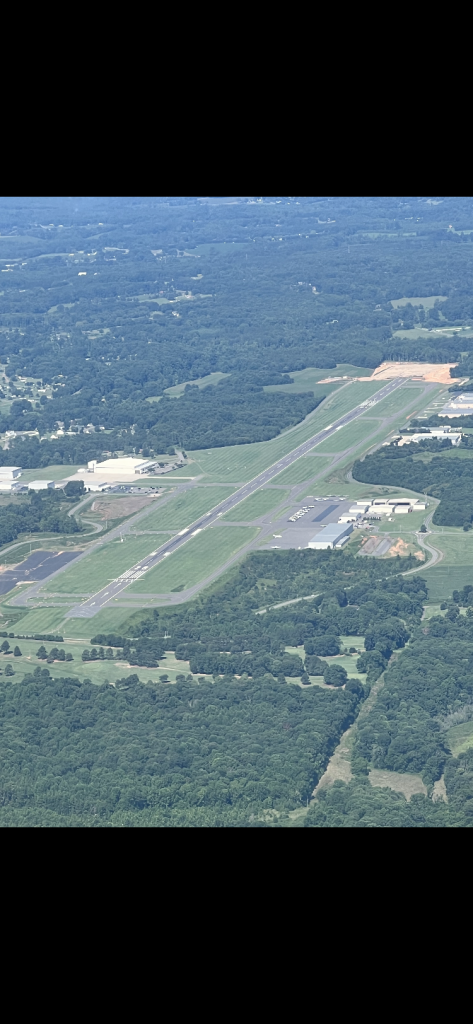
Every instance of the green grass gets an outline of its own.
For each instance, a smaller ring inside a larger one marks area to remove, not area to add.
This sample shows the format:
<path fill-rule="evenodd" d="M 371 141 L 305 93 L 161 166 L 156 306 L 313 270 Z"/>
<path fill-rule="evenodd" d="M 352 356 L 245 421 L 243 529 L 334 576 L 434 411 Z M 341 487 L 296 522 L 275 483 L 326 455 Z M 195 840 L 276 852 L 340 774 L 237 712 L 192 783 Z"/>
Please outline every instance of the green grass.
<path fill-rule="evenodd" d="M 110 581 L 131 567 L 149 554 L 167 539 L 167 535 L 163 535 L 158 538 L 151 536 L 133 536 L 127 535 L 123 543 L 118 540 L 112 540 L 106 543 L 100 548 L 90 552 L 88 556 L 76 565 L 72 563 L 70 569 L 50 581 L 41 591 L 41 597 L 51 593 L 64 594 L 92 594 L 103 588 Z"/>
<path fill-rule="evenodd" d="M 408 513 L 407 515 L 403 514 L 393 514 L 392 518 L 394 522 L 388 522 L 384 516 L 378 528 L 380 533 L 399 534 L 408 534 L 419 530 L 427 515 L 432 511 L 433 503 L 431 502 L 428 508 L 424 511 Z"/>
<path fill-rule="evenodd" d="M 186 588 L 193 586 L 216 570 L 246 544 L 256 537 L 259 532 L 257 528 L 216 526 L 209 527 L 191 539 L 154 569 L 128 588 L 128 593 L 169 593 L 179 586 Z"/>
<path fill-rule="evenodd" d="M 386 382 L 356 382 L 345 389 L 337 389 L 324 405 L 316 410 L 299 425 L 286 431 L 271 441 L 202 450 L 189 452 L 189 456 L 194 460 L 194 464 L 172 475 L 196 475 L 202 473 L 212 480 L 243 482 L 250 480 L 279 459 L 361 402 L 374 395 Z"/>
<path fill-rule="evenodd" d="M 334 434 L 324 440 L 313 449 L 315 452 L 330 452 L 337 453 L 349 448 L 358 443 L 360 443 L 372 434 L 376 432 L 379 425 L 378 421 L 360 419 L 343 427 Z"/>
<path fill-rule="evenodd" d="M 339 665 L 345 669 L 349 677 L 363 680 L 366 678 L 366 674 L 357 673 L 356 666 L 357 657 L 350 655 L 339 655 L 334 657 L 329 657 L 322 659 L 327 662 Z M 305 655 L 304 646 L 296 647 L 286 646 L 285 651 L 290 654 L 299 656 L 304 663 Z M 360 645 L 364 647 L 364 637 L 343 639 L 352 641 L 346 646 L 358 646 L 354 641 L 363 641 Z"/>
<path fill-rule="evenodd" d="M 454 757 L 458 757 L 457 756 L 473 746 L 473 720 L 453 727 L 448 730 L 446 734 L 446 739 L 449 746 Z"/>
<path fill-rule="evenodd" d="M 262 489 L 245 499 L 232 510 L 224 515 L 222 519 L 228 521 L 242 521 L 249 522 L 266 514 L 286 500 L 289 495 L 289 491 L 281 491 L 269 489 Z"/>
<path fill-rule="evenodd" d="M 270 392 L 279 391 L 288 394 L 293 394 L 308 390 L 312 390 L 317 398 L 321 394 L 329 394 L 343 385 L 346 381 L 335 382 L 320 386 L 319 381 L 331 376 L 343 376 L 347 375 L 352 377 L 369 376 L 372 370 L 362 367 L 357 367 L 350 364 L 341 364 L 334 369 L 330 370 L 311 367 L 298 371 L 289 371 L 289 376 L 293 377 L 294 383 L 287 385 L 266 385 L 263 390 Z"/>
<path fill-rule="evenodd" d="M 433 308 L 436 300 L 446 301 L 447 296 L 437 295 L 424 297 L 416 296 L 411 298 L 407 297 L 403 297 L 399 299 L 390 300 L 393 307 L 398 308 L 406 305 L 410 302 L 413 306 L 417 305 L 421 305 L 426 309 Z"/>
<path fill-rule="evenodd" d="M 64 620 L 62 624 L 62 635 L 73 638 L 90 638 L 99 633 L 108 633 L 112 632 L 120 634 L 122 625 L 130 616 L 130 608 L 108 607 L 100 610 L 93 618 L 88 619 L 71 617 Z"/>
<path fill-rule="evenodd" d="M 228 376 L 229 374 L 218 371 L 197 379 L 187 381 L 165 389 L 165 394 L 168 396 L 173 398 L 180 397 L 183 393 L 187 385 L 197 386 L 201 389 L 209 385 L 215 385 L 219 383 L 219 381 Z"/>
<path fill-rule="evenodd" d="M 276 484 L 288 484 L 292 485 L 304 482 L 309 480 L 320 473 L 331 464 L 332 460 L 330 457 L 317 459 L 307 456 L 302 456 L 294 463 L 275 477 L 272 482 Z"/>
<path fill-rule="evenodd" d="M 164 505 L 153 505 L 148 515 L 140 520 L 138 528 L 142 530 L 157 530 L 168 529 L 179 530 L 192 524 L 204 513 L 212 509 L 227 497 L 232 494 L 234 489 L 230 487 L 221 486 L 207 487 L 197 487 L 181 495 L 177 494 Z"/>
<path fill-rule="evenodd" d="M 29 557 L 30 553 L 42 548 L 42 542 L 40 541 L 30 542 L 28 541 L 14 548 L 3 555 L 0 550 L 0 563 L 3 565 L 14 565 Z M 9 545 L 4 546 L 8 547 Z"/>
<path fill-rule="evenodd" d="M 28 612 L 20 621 L 14 631 L 22 633 L 59 633 L 59 626 L 63 623 L 65 612 L 65 608 L 39 608 Z"/>
<path fill-rule="evenodd" d="M 86 464 L 82 463 L 74 466 L 68 465 L 54 465 L 38 469 L 23 470 L 20 480 L 21 483 L 27 483 L 34 480 L 60 480 L 68 478 L 77 472 L 78 468 L 86 468 Z"/>
<path fill-rule="evenodd" d="M 6 664 L 10 663 L 15 671 L 14 682 L 20 681 L 26 673 L 31 673 L 38 666 L 47 668 L 54 679 L 65 676 L 78 678 L 82 681 L 88 678 L 94 685 L 102 685 L 107 681 L 112 683 L 131 674 L 138 674 L 140 681 L 146 683 L 149 679 L 154 683 L 159 683 L 159 677 L 164 673 L 168 674 L 170 682 L 175 682 L 176 673 L 189 674 L 189 662 L 176 661 L 173 653 L 169 652 L 159 663 L 159 667 L 155 669 L 144 667 L 133 667 L 121 661 L 118 649 L 114 649 L 115 659 L 82 663 L 82 652 L 86 647 L 91 648 L 90 640 L 84 640 L 88 632 L 92 637 L 96 631 L 96 620 L 82 620 L 81 642 L 64 643 L 59 646 L 67 653 L 72 653 L 73 662 L 56 662 L 49 665 L 35 656 L 41 645 L 41 641 L 10 640 L 10 646 L 14 647 L 17 643 L 22 653 L 20 657 L 13 657 L 13 650 L 11 655 L 0 655 L 0 668 L 5 672 Z M 53 644 L 45 641 L 46 651 L 50 650 Z M 4 674 L 0 679 L 0 686 L 6 681 Z"/>
<path fill-rule="evenodd" d="M 453 590 L 460 590 L 467 584 L 473 584 L 473 566 L 469 565 L 456 567 L 446 565 L 442 562 L 439 566 L 433 566 L 430 570 L 426 567 L 425 572 L 421 572 L 425 579 L 428 587 L 429 600 L 434 601 L 439 601 L 452 596 Z"/>
<path fill-rule="evenodd" d="M 340 640 L 342 644 L 348 648 L 352 646 L 356 648 L 357 650 L 364 651 L 364 636 L 340 636 Z"/>
<path fill-rule="evenodd" d="M 439 324 L 439 328 L 444 328 L 441 333 L 431 333 L 429 329 L 418 326 L 414 328 L 401 329 L 393 331 L 393 337 L 398 338 L 404 338 L 412 340 L 419 338 L 424 339 L 428 338 L 433 341 L 437 340 L 441 337 L 448 337 L 450 330 L 452 336 L 456 336 L 460 335 L 461 338 L 470 338 L 473 334 L 473 330 L 469 329 L 459 331 L 449 327 L 445 324 Z M 455 363 L 455 360 L 450 361 Z"/>
<path fill-rule="evenodd" d="M 465 532 L 459 527 L 454 534 L 451 527 L 452 532 L 447 533 L 442 533 L 432 532 L 431 538 L 427 537 L 427 540 L 432 540 L 433 545 L 444 552 L 444 558 L 442 564 L 446 566 L 459 567 L 464 567 L 471 566 L 471 574 L 473 575 L 473 532 Z"/>
<path fill-rule="evenodd" d="M 409 389 L 401 387 L 389 395 L 378 404 L 373 411 L 373 415 L 385 417 L 399 416 L 399 420 L 401 427 L 406 416 L 413 418 L 415 413 L 421 412 L 432 400 L 432 391 L 422 397 Z M 401 416 L 405 409 L 405 417 Z"/>

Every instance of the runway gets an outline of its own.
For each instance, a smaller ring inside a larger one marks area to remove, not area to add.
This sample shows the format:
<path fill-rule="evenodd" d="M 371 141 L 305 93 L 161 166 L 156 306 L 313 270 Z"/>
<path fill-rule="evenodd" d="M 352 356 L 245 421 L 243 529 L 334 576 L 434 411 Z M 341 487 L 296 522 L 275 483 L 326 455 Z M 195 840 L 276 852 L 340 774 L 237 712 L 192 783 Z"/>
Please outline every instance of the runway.
<path fill-rule="evenodd" d="M 400 377 L 391 381 L 371 398 L 366 400 L 336 421 L 314 435 L 257 476 L 177 535 L 173 537 L 90 598 L 81 604 L 75 606 L 66 613 L 66 618 L 91 618 L 126 589 L 133 582 L 143 577 L 145 573 L 170 556 L 193 536 L 196 532 L 214 524 L 219 518 L 295 462 L 299 458 L 312 450 L 315 446 L 331 436 L 342 427 L 350 423 L 406 383 L 406 378 Z"/>

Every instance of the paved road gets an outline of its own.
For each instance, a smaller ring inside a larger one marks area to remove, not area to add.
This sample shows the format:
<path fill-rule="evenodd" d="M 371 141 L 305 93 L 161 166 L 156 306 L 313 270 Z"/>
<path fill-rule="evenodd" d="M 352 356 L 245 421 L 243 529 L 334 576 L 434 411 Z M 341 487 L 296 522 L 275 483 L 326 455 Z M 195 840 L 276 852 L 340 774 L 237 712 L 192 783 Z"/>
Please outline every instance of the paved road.
<path fill-rule="evenodd" d="M 173 537 L 86 601 L 71 608 L 66 617 L 92 617 L 112 600 L 119 596 L 129 585 L 143 577 L 145 573 L 170 556 L 188 540 L 201 530 L 215 523 L 220 517 L 291 465 L 315 446 L 331 436 L 342 427 L 350 423 L 392 393 L 406 382 L 406 378 L 397 378 L 389 382 L 371 398 L 365 401 L 313 436 L 257 476 L 188 527 Z"/>
<path fill-rule="evenodd" d="M 424 522 L 427 527 L 427 534 L 421 534 L 420 531 L 417 535 L 417 539 L 421 548 L 430 553 L 432 557 L 427 563 L 421 563 L 418 568 L 407 571 L 404 575 L 406 575 L 421 571 L 425 571 L 444 559 L 444 553 L 427 542 L 424 538 L 430 535 L 431 536 L 435 537 L 435 534 L 429 529 L 435 509 L 425 518 Z"/>

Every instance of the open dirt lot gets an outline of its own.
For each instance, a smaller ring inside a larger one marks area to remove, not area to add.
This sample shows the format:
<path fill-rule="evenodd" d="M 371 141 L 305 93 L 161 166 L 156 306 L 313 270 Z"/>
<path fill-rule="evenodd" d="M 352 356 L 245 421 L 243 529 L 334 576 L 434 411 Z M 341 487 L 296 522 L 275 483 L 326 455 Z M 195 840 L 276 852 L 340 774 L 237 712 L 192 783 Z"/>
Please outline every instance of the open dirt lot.
<path fill-rule="evenodd" d="M 414 362 L 394 362 L 386 361 L 373 371 L 370 380 L 385 380 L 400 377 L 415 378 L 424 380 L 428 382 L 447 383 L 452 383 L 452 379 L 450 375 L 450 368 L 456 367 L 457 363 L 437 364 Z"/>
<path fill-rule="evenodd" d="M 106 520 L 110 520 L 124 517 L 137 512 L 156 499 L 150 496 L 131 496 L 127 497 L 114 499 L 103 499 L 95 500 L 91 507 L 91 511 L 100 514 L 101 519 Z"/>

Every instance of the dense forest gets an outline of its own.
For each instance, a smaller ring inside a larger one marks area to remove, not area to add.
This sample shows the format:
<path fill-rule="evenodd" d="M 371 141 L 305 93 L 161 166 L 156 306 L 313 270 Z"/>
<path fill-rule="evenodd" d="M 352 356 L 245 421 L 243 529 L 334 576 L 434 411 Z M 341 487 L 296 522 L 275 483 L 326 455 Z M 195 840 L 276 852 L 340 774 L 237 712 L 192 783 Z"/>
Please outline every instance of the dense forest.
<path fill-rule="evenodd" d="M 13 686 L 6 680 L 0 690 L 0 732 L 2 739 L 0 825 L 93 825 L 242 825 L 267 808 L 289 809 L 306 801 L 340 734 L 353 721 L 361 695 L 350 691 L 303 690 L 270 682 L 180 683 L 155 687 L 141 685 L 136 675 L 125 677 L 116 687 L 81 684 L 76 678 L 52 679 L 48 669 L 40 668 Z"/>
<path fill-rule="evenodd" d="M 12 542 L 21 534 L 38 533 L 52 533 L 71 534 L 80 532 L 82 528 L 74 516 L 68 514 L 67 508 L 68 502 L 77 500 L 73 497 L 68 499 L 61 490 L 46 489 L 38 492 L 32 492 L 26 497 L 21 496 L 15 503 L 9 503 L 0 507 L 0 545 Z"/>
<path fill-rule="evenodd" d="M 374 705 L 357 729 L 352 761 L 355 778 L 349 785 L 339 783 L 322 793 L 309 812 L 305 824 L 317 827 L 473 827 L 473 751 L 469 750 L 457 758 L 451 756 L 445 733 L 452 726 L 471 719 L 473 712 L 473 614 L 471 607 L 472 585 L 461 592 L 456 592 L 452 601 L 446 603 L 446 616 L 436 615 L 413 629 L 409 646 L 394 656 L 384 676 L 384 684 Z M 433 803 L 430 797 L 414 796 L 408 804 L 403 797 L 385 790 L 371 790 L 367 777 L 370 767 L 396 772 L 420 774 L 428 789 L 444 775 L 448 803 Z M 459 608 L 468 605 L 467 615 L 461 614 Z"/>
<path fill-rule="evenodd" d="M 275 660 L 243 664 L 229 660 L 216 665 L 213 678 L 181 675 L 175 685 L 143 684 L 136 672 L 111 685 L 95 686 L 72 677 L 55 679 L 40 665 L 20 683 L 6 678 L 0 693 L 1 797 L 0 824 L 7 826 L 49 825 L 86 826 L 277 826 L 288 811 L 306 805 L 343 731 L 354 721 L 371 685 L 325 677 L 331 688 L 287 685 Z M 353 558 L 344 552 L 313 552 L 317 567 L 309 571 L 304 552 L 262 552 L 247 558 L 243 581 L 230 572 L 212 597 L 200 599 L 200 618 L 189 619 L 189 609 L 164 610 L 141 622 L 141 639 L 112 634 L 93 638 L 122 648 L 152 642 L 155 627 L 173 624 L 174 636 L 166 639 L 180 657 L 188 656 L 183 633 L 198 629 L 208 652 L 222 646 L 221 628 L 225 623 L 227 641 L 238 647 L 243 625 L 260 622 L 274 652 L 277 630 L 295 629 L 307 652 L 320 624 L 330 613 L 334 637 L 338 628 L 348 635 L 346 615 L 358 616 L 355 630 L 364 629 L 366 653 L 358 661 L 371 657 L 372 682 L 384 671 L 384 685 L 357 730 L 352 757 L 353 780 L 349 784 L 337 783 L 312 802 L 304 823 L 310 827 L 469 827 L 473 821 L 473 758 L 470 751 L 453 759 L 444 735 L 451 725 L 470 718 L 473 705 L 473 586 L 467 587 L 446 604 L 446 614 L 421 620 L 426 583 L 417 576 L 401 576 L 409 560 L 393 560 L 382 568 L 392 572 L 380 580 L 363 561 L 364 581 L 352 581 Z M 279 596 L 285 578 L 291 593 L 317 579 L 332 584 L 312 601 L 255 615 L 261 568 Z M 429 794 L 406 799 L 385 789 L 372 789 L 367 776 L 370 768 L 421 774 Z M 444 777 L 449 805 L 431 800 L 433 783 Z M 304 670 L 323 671 L 322 659 L 306 652 Z M 45 662 L 49 656 L 43 646 L 37 654 Z"/>
<path fill-rule="evenodd" d="M 309 366 L 332 368 L 343 362 L 370 369 L 386 358 L 461 361 L 467 371 L 469 355 L 461 336 L 438 333 L 439 326 L 466 327 L 472 323 L 473 237 L 463 226 L 471 217 L 470 199 L 448 199 L 434 204 L 425 199 L 271 198 L 220 203 L 163 197 L 138 199 L 0 200 L 0 264 L 2 268 L 0 303 L 0 358 L 7 366 L 12 406 L 1 411 L 0 430 L 38 430 L 46 439 L 24 451 L 29 466 L 80 462 L 108 451 L 149 449 L 155 452 L 177 442 L 188 449 L 264 439 L 304 417 L 314 405 L 310 395 L 267 393 L 261 389 L 276 376 Z M 223 383 L 200 390 L 192 388 L 178 400 L 167 400 L 164 389 L 218 371 L 231 375 Z M 430 310 L 415 302 L 395 309 L 390 302 L 402 296 L 441 296 Z M 78 436 L 49 441 L 46 435 L 59 423 L 78 431 Z M 34 397 L 21 375 L 52 386 L 52 393 Z M 85 440 L 79 431 L 88 423 L 111 432 Z M 429 334 L 406 336 L 403 331 L 429 327 Z"/>
<path fill-rule="evenodd" d="M 216 586 L 212 592 L 182 606 L 135 614 L 128 623 L 127 634 L 143 638 L 166 638 L 166 649 L 175 651 L 177 659 L 189 660 L 191 672 L 260 677 L 266 674 L 281 679 L 288 675 L 300 675 L 303 670 L 302 656 L 323 658 L 340 653 L 340 635 L 366 635 L 367 651 L 375 650 L 383 666 L 394 650 L 403 646 L 409 636 L 405 623 L 419 622 L 426 594 L 425 583 L 416 575 L 404 577 L 400 573 L 418 564 L 414 558 L 393 558 L 383 563 L 381 580 L 379 564 L 367 559 L 360 560 L 344 551 L 314 551 L 307 549 L 251 553 Z M 301 657 L 285 653 L 285 646 L 301 647 Z M 311 595 L 312 599 L 292 603 L 293 599 Z M 284 607 L 272 609 L 270 605 L 288 601 Z M 102 643 L 111 642 L 110 638 L 100 637 Z"/>

